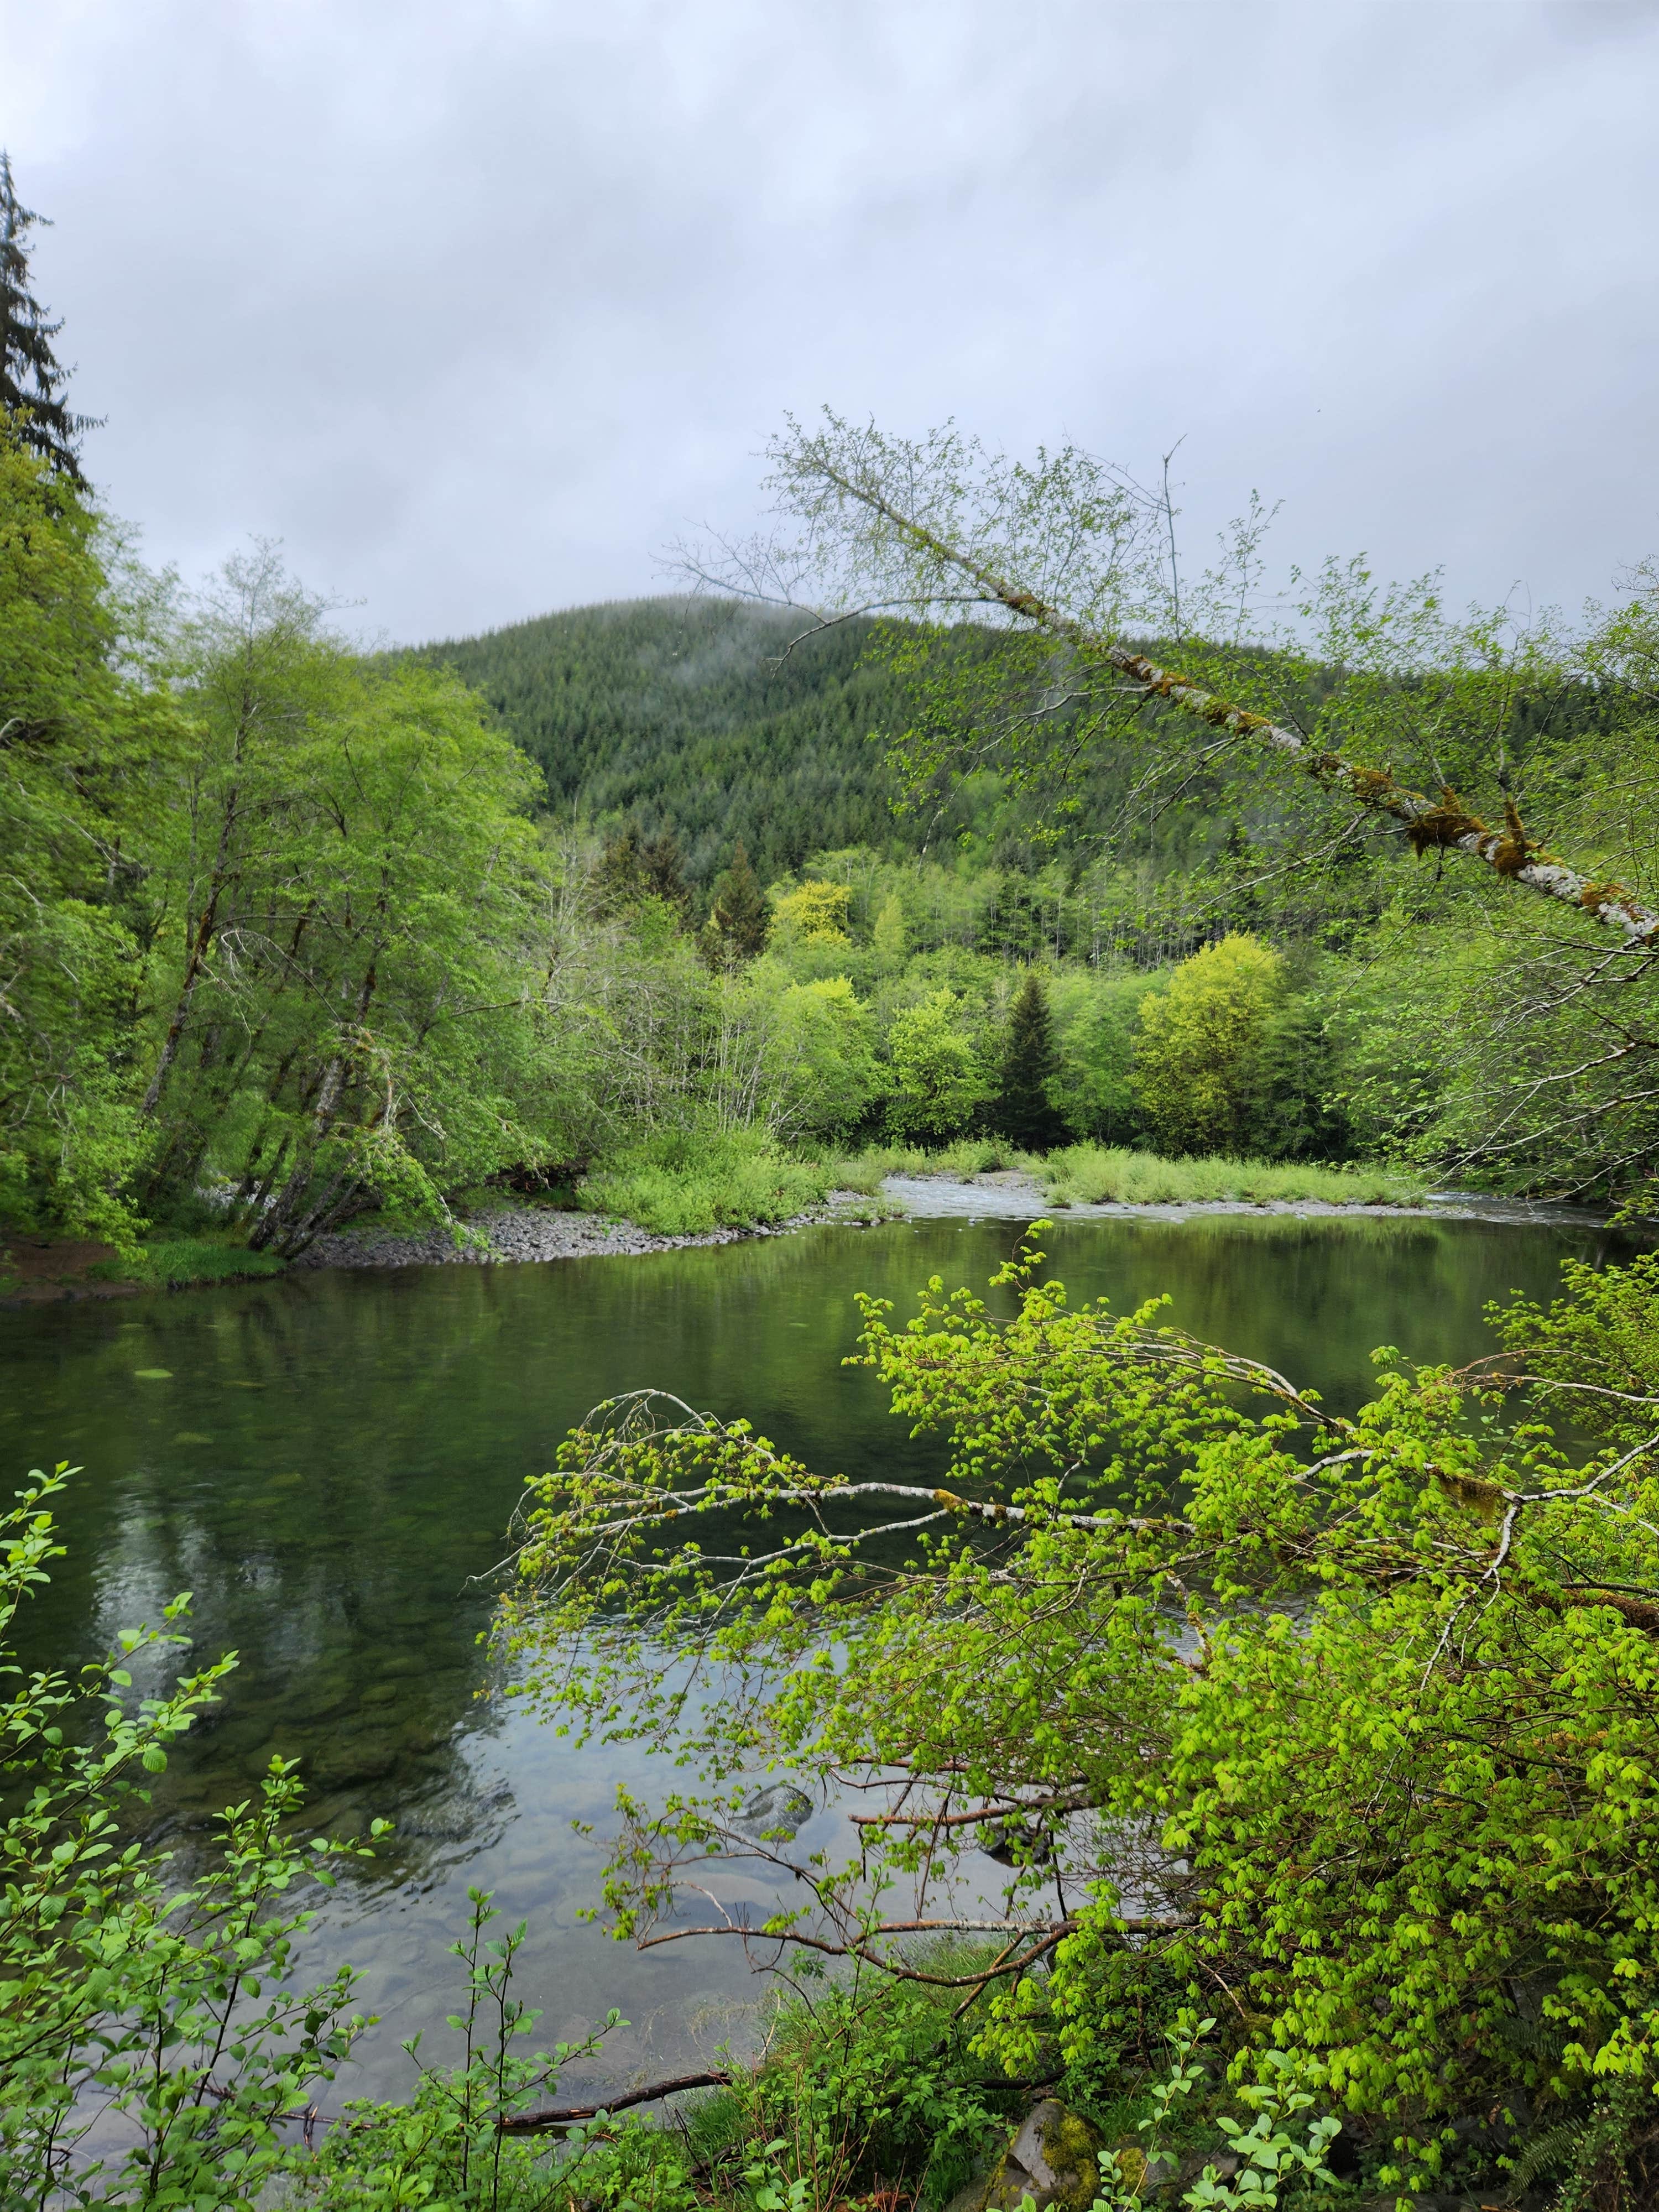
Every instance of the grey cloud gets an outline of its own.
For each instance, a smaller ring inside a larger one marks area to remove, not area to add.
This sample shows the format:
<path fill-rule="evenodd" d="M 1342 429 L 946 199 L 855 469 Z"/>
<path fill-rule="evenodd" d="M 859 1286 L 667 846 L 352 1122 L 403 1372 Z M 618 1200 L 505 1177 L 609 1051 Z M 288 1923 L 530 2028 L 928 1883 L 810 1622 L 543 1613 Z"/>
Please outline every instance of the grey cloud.
<path fill-rule="evenodd" d="M 792 7 L 752 0 L 616 0 L 605 10 L 538 0 L 64 0 L 52 10 L 0 0 L 8 68 L 0 122 L 30 201 L 56 219 L 36 264 L 78 367 L 77 403 L 109 417 L 87 460 L 155 554 L 197 572 L 251 532 L 280 536 L 307 580 L 361 602 L 364 627 L 403 636 L 452 634 L 568 602 L 655 588 L 654 554 L 690 518 L 746 524 L 757 507 L 755 451 L 785 410 L 832 404 L 913 430 L 946 416 L 1017 447 L 1067 434 L 1140 468 L 1180 436 L 1188 523 L 1199 546 L 1255 485 L 1285 501 L 1279 551 L 1304 562 L 1363 548 L 1395 573 L 1446 562 L 1458 593 L 1577 599 L 1659 543 L 1652 405 L 1659 301 L 1650 237 L 1659 193 L 1659 15 L 1645 5 L 1159 0 L 1146 5 L 960 0 Z"/>

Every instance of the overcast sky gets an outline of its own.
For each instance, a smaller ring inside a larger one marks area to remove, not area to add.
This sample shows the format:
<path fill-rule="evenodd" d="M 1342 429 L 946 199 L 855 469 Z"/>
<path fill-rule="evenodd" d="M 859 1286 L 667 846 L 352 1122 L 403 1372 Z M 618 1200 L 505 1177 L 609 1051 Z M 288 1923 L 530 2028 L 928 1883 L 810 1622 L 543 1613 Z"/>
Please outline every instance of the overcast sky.
<path fill-rule="evenodd" d="M 0 128 L 26 201 L 54 219 L 34 258 L 82 409 L 108 417 L 85 449 L 88 471 L 160 558 L 197 575 L 252 534 L 279 538 L 307 583 L 357 602 L 362 629 L 404 640 L 465 633 L 559 605 L 662 588 L 654 557 L 689 522 L 753 526 L 760 446 L 784 414 L 824 404 L 911 432 L 945 417 L 1016 448 L 1069 436 L 1139 470 L 1175 441 L 1194 549 L 1255 488 L 1285 503 L 1277 543 L 1285 560 L 1365 550 L 1396 574 L 1444 563 L 1457 594 L 1577 601 L 1659 545 L 1659 0 L 0 0 Z"/>

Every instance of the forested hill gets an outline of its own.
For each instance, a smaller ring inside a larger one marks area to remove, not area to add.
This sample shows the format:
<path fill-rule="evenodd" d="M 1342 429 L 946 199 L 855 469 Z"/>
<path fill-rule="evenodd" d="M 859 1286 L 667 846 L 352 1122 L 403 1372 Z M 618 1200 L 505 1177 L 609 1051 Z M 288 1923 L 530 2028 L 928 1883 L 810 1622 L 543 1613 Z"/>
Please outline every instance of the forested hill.
<path fill-rule="evenodd" d="M 626 818 L 647 836 L 671 827 L 679 838 L 686 875 L 706 884 L 744 840 L 763 882 L 799 866 L 810 851 L 856 845 L 912 848 L 952 834 L 955 819 L 894 817 L 884 746 L 905 724 L 905 700 L 884 670 L 861 665 L 871 624 L 852 622 L 780 660 L 796 622 L 731 601 L 664 597 L 556 612 L 477 637 L 424 647 L 422 657 L 452 667 L 487 697 L 514 738 L 544 769 L 551 797 L 604 827 Z"/>

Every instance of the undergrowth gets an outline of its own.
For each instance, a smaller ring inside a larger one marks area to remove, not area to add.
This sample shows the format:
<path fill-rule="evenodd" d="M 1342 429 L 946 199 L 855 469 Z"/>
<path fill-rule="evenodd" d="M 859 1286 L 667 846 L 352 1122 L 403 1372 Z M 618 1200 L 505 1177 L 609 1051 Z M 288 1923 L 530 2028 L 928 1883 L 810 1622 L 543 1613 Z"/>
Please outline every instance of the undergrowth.
<path fill-rule="evenodd" d="M 696 1128 L 659 1130 L 599 1165 L 578 1186 L 578 1205 L 586 1212 L 622 1217 L 657 1235 L 703 1234 L 720 1227 L 750 1227 L 787 1219 L 823 1203 L 836 1179 L 827 1166 L 793 1157 L 762 1132 L 744 1129 L 725 1132 Z"/>
<path fill-rule="evenodd" d="M 134 1258 L 100 1261 L 87 1271 L 91 1279 L 133 1282 L 147 1288 L 176 1288 L 281 1273 L 288 1263 L 271 1253 L 253 1251 L 226 1237 L 186 1235 L 158 1237 L 138 1244 Z"/>

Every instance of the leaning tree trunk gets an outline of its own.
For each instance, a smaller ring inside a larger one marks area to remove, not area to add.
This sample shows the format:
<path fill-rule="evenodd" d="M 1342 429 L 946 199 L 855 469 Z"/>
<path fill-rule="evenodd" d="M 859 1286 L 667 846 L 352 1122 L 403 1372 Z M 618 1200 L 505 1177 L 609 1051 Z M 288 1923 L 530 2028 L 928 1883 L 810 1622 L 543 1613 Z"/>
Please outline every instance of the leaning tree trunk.
<path fill-rule="evenodd" d="M 1018 617 L 1064 639 L 1132 679 L 1149 696 L 1156 696 L 1213 727 L 1264 744 L 1287 758 L 1320 786 L 1340 793 L 1364 810 L 1398 821 L 1418 851 L 1434 848 L 1464 855 L 1533 892 L 1580 912 L 1622 936 L 1631 948 L 1644 954 L 1659 951 L 1659 914 L 1620 884 L 1578 871 L 1528 837 L 1513 802 L 1505 799 L 1504 826 L 1495 827 L 1467 812 L 1449 788 L 1435 799 L 1401 784 L 1387 771 L 1364 767 L 1311 743 L 1301 733 L 1217 696 L 1081 623 L 957 549 L 892 504 L 880 491 L 820 461 L 819 472 L 827 482 L 893 526 L 912 545 L 971 580 L 984 593 Z"/>

